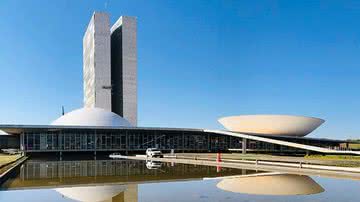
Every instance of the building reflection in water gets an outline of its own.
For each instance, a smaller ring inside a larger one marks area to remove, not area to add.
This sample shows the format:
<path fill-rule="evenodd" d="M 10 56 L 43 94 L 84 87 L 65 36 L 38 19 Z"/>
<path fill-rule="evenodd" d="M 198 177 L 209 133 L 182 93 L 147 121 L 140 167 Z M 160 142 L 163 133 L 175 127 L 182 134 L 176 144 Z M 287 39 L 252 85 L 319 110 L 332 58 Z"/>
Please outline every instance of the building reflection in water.
<path fill-rule="evenodd" d="M 5 190 L 32 189 L 44 188 L 45 189 L 53 189 L 64 197 L 77 201 L 108 202 L 132 201 L 137 201 L 138 195 L 138 184 L 153 182 L 165 182 L 203 179 L 205 177 L 213 177 L 237 175 L 249 173 L 256 173 L 257 171 L 246 170 L 226 168 L 222 168 L 219 173 L 215 167 L 195 165 L 164 163 L 149 161 L 149 162 L 129 160 L 92 160 L 70 161 L 43 161 L 29 160 L 20 167 L 17 174 L 1 185 L 0 189 Z"/>
<path fill-rule="evenodd" d="M 224 179 L 217 184 L 217 187 L 223 190 L 232 192 L 241 193 L 260 195 L 307 195 L 320 193 L 325 191 L 323 188 L 309 176 L 295 175 L 291 174 L 269 173 L 251 176 L 244 176 L 229 178 Z"/>
<path fill-rule="evenodd" d="M 138 201 L 138 188 L 136 184 L 130 185 L 108 185 L 96 186 L 78 187 L 56 188 L 55 190 L 59 193 L 64 197 L 77 201 L 86 202 L 134 202 Z"/>
<path fill-rule="evenodd" d="M 307 176 L 303 176 L 287 174 L 273 173 L 252 170 L 223 168 L 219 170 L 214 166 L 210 166 L 178 164 L 129 160 L 92 160 L 70 161 L 41 161 L 29 160 L 20 167 L 16 174 L 0 186 L 0 190 L 37 189 L 53 189 L 64 197 L 77 201 L 108 202 L 115 202 L 138 201 L 138 184 L 163 182 L 167 182 L 193 180 L 201 180 L 204 178 L 223 178 L 216 186 L 222 190 L 239 193 L 270 195 L 303 195 L 320 193 L 325 190 L 311 178 Z"/>
<path fill-rule="evenodd" d="M 130 160 L 93 160 L 71 161 L 37 161 L 29 160 L 22 165 L 19 170 L 17 176 L 5 183 L 1 188 L 38 187 L 52 185 L 66 185 L 77 184 L 100 183 L 143 183 L 157 181 L 164 181 L 192 179 L 201 179 L 205 177 L 213 177 L 237 175 L 245 173 L 256 173 L 257 171 L 246 170 L 227 168 L 223 168 L 218 173 L 216 167 L 195 165 L 165 163 Z"/>

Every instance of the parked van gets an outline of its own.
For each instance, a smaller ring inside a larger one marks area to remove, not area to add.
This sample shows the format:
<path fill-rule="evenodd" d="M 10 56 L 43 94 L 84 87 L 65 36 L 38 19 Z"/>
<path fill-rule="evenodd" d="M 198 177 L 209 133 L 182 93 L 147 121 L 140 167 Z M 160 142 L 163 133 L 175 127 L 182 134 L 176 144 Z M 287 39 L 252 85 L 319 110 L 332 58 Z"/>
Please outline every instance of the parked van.
<path fill-rule="evenodd" d="M 148 148 L 146 151 L 146 157 L 148 157 L 152 158 L 157 157 L 162 158 L 163 156 L 162 152 L 160 152 L 162 151 L 156 148 Z"/>

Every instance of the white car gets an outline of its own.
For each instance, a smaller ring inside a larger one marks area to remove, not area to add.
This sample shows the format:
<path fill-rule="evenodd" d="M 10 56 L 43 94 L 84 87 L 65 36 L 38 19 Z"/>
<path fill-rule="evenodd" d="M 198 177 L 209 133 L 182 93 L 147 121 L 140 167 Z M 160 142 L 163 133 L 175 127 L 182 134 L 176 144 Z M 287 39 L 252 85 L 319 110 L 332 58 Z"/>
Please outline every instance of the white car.
<path fill-rule="evenodd" d="M 148 148 L 146 151 L 146 157 L 155 158 L 153 157 L 158 157 L 162 158 L 163 156 L 162 152 L 158 149 L 156 148 Z"/>
<path fill-rule="evenodd" d="M 155 170 L 161 168 L 162 164 L 161 162 L 150 161 L 146 161 L 146 167 L 151 170 Z"/>

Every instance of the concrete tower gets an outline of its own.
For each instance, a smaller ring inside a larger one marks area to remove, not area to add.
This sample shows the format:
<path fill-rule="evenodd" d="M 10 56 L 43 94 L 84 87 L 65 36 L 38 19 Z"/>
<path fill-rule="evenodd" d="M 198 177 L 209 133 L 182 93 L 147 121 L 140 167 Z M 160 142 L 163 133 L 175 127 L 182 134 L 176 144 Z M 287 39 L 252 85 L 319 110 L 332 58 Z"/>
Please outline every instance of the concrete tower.
<path fill-rule="evenodd" d="M 112 92 L 112 111 L 127 119 L 132 125 L 137 126 L 137 21 L 135 17 L 121 16 L 111 28 L 111 66 Z"/>
<path fill-rule="evenodd" d="M 111 63 L 110 40 L 110 26 L 108 14 L 100 12 L 94 12 L 88 26 L 83 39 L 83 71 L 84 93 L 84 107 L 93 107 L 102 108 L 111 111 Z"/>
<path fill-rule="evenodd" d="M 84 107 L 91 108 L 102 108 L 106 110 L 111 111 L 121 116 L 129 121 L 133 126 L 137 126 L 137 35 L 137 25 L 136 18 L 124 16 L 120 17 L 110 30 L 109 17 L 107 13 L 95 12 L 92 17 L 85 33 L 83 40 L 83 59 L 84 103 Z"/>

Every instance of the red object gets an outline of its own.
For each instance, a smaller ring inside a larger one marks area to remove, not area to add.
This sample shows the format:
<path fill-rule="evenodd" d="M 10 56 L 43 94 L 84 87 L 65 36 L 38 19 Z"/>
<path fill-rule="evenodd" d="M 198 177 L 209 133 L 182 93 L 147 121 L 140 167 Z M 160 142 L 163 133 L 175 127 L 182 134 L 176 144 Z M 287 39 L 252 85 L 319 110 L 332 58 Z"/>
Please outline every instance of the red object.
<path fill-rule="evenodd" d="M 217 165 L 219 166 L 216 166 L 217 170 L 217 173 L 221 172 L 221 166 Z"/>
<path fill-rule="evenodd" d="M 221 162 L 221 153 L 219 153 L 221 152 L 217 153 L 217 157 L 216 161 L 219 162 Z"/>

